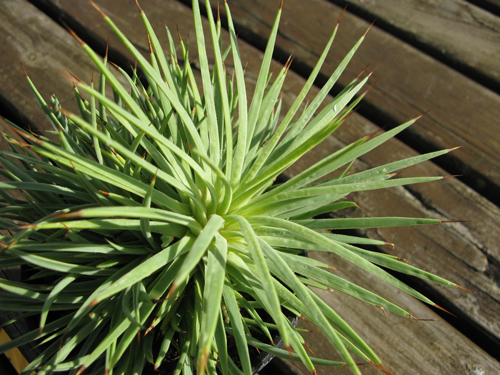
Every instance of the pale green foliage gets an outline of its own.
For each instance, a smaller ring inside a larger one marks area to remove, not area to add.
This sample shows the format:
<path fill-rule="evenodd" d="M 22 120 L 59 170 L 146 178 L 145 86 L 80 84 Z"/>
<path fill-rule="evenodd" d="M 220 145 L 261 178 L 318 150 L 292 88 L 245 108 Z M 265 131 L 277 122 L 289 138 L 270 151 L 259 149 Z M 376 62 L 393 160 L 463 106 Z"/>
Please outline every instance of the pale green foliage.
<path fill-rule="evenodd" d="M 2 182 L 0 259 L 2 267 L 23 265 L 30 269 L 31 278 L 22 282 L 0 280 L 0 307 L 5 311 L 40 312 L 40 329 L 0 347 L 0 352 L 36 339 L 50 345 L 22 374 L 38 368 L 41 375 L 68 369 L 70 373 L 109 374 L 140 374 L 147 361 L 162 369 L 164 357 L 177 363 L 175 373 L 251 374 L 248 344 L 282 357 L 293 356 L 312 371 L 315 365 L 348 365 L 354 373 L 360 373 L 352 356 L 382 368 L 380 359 L 347 324 L 306 286 L 335 289 L 391 312 L 411 318 L 407 311 L 331 272 L 327 265 L 298 254 L 303 250 L 331 251 L 396 287 L 427 303 L 433 303 L 379 267 L 391 269 L 450 286 L 454 284 L 401 262 L 397 257 L 365 250 L 358 244 L 380 245 L 378 241 L 335 234 L 335 230 L 439 223 L 435 219 L 385 218 L 341 219 L 309 219 L 318 215 L 355 206 L 353 202 L 342 200 L 350 193 L 436 180 L 442 177 L 391 179 L 393 172 L 440 155 L 448 150 L 415 157 L 358 173 L 348 173 L 353 161 L 410 126 L 414 119 L 373 139 L 365 138 L 338 151 L 283 184 L 272 185 L 278 175 L 337 129 L 363 95 L 357 95 L 369 77 L 354 81 L 320 111 L 319 107 L 363 40 L 362 36 L 315 99 L 306 106 L 304 101 L 333 42 L 337 27 L 305 86 L 289 110 L 282 114 L 280 95 L 288 65 L 271 75 L 272 56 L 281 10 L 277 14 L 251 102 L 246 92 L 245 78 L 234 29 L 227 4 L 230 46 L 221 46 L 221 25 L 215 21 L 206 0 L 210 34 L 204 35 L 198 1 L 192 1 L 201 79 L 189 65 L 188 45 L 180 41 L 182 55 L 178 60 L 169 31 L 170 51 L 168 60 L 145 14 L 141 12 L 152 47 L 150 60 L 146 60 L 106 16 L 102 15 L 137 60 L 146 88 L 135 73 L 117 78 L 103 59 L 81 43 L 101 73 L 98 87 L 76 81 L 76 96 L 81 112 L 79 116 L 63 110 L 54 96 L 50 108 L 28 79 L 60 142 L 15 128 L 25 141 L 10 140 L 11 150 L 0 155 L 6 182 Z M 303 316 L 318 326 L 342 358 L 342 362 L 309 358 L 299 333 L 286 318 L 285 312 Z M 269 337 L 277 328 L 289 353 L 250 336 L 257 329 Z M 239 355 L 238 366 L 227 354 L 227 335 L 233 335 Z M 204 43 L 212 44 L 214 68 L 210 71 Z M 4 190 L 20 190 L 23 198 L 12 198 Z M 47 320 L 49 311 L 60 311 L 58 319 Z M 261 317 L 264 309 L 274 322 L 265 322 Z M 335 177 L 316 182 L 334 171 Z M 113 95 L 104 91 L 111 86 Z"/>

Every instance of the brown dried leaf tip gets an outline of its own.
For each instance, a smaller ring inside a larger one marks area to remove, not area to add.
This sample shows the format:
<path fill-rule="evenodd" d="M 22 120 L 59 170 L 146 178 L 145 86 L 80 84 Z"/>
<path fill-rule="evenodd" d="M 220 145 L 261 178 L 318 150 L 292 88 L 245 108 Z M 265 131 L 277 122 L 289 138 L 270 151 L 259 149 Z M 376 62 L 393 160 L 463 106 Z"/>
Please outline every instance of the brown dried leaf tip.
<path fill-rule="evenodd" d="M 445 223 L 467 223 L 471 221 L 466 220 L 440 220 L 439 222 L 440 224 Z"/>
<path fill-rule="evenodd" d="M 415 122 L 419 120 L 421 118 L 426 115 L 431 111 L 429 110 L 427 110 L 427 111 L 421 114 L 413 119 Z"/>
<path fill-rule="evenodd" d="M 138 0 L 135 0 L 136 5 L 138 8 L 141 14 L 144 13 L 143 9 L 140 7 L 139 2 Z"/>
<path fill-rule="evenodd" d="M 346 11 L 347 7 L 347 5 L 346 5 L 343 10 L 341 15 L 339 19 L 338 18 L 337 26 L 339 25 Z"/>
<path fill-rule="evenodd" d="M 443 308 L 436 304 L 433 305 L 433 306 L 455 317 L 457 316 L 452 313 Z"/>
<path fill-rule="evenodd" d="M 375 362 L 370 361 L 371 364 L 378 369 L 386 374 L 391 375 L 393 375 L 385 366 L 382 362 L 378 364 L 373 363 Z"/>
<path fill-rule="evenodd" d="M 102 11 L 100 7 L 91 0 L 89 0 L 90 4 L 100 13 L 103 18 L 107 18 L 107 17 L 103 11 Z"/>
<path fill-rule="evenodd" d="M 456 284 L 455 283 L 455 288 L 458 289 L 469 292 L 476 294 L 477 294 L 477 292 L 466 288 L 460 286 Z"/>
<path fill-rule="evenodd" d="M 463 145 L 459 146 L 457 146 L 453 148 L 448 149 L 448 152 L 452 152 L 453 151 L 461 148 L 465 146 Z"/>
<path fill-rule="evenodd" d="M 376 20 L 377 19 L 373 20 L 373 21 L 363 35 L 362 38 L 366 37 L 367 34 L 374 24 Z"/>
<path fill-rule="evenodd" d="M 381 309 L 384 314 L 387 321 L 388 321 L 388 318 L 386 313 L 385 308 L 381 307 L 383 306 L 376 305 L 374 306 L 380 309 Z"/>
<path fill-rule="evenodd" d="M 73 30 L 66 24 L 62 21 L 60 22 L 62 22 L 64 26 L 68 31 L 81 46 L 83 46 L 87 44 L 78 36 L 74 30 Z"/>

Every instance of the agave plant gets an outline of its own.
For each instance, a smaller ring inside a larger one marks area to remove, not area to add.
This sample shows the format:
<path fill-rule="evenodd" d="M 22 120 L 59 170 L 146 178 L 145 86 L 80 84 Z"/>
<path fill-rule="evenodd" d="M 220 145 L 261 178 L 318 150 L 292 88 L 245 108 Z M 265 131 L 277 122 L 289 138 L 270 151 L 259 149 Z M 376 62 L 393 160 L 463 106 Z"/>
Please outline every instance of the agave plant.
<path fill-rule="evenodd" d="M 380 359 L 340 316 L 308 287 L 331 288 L 410 319 L 411 313 L 330 271 L 328 265 L 301 255 L 302 250 L 332 252 L 425 303 L 434 303 L 381 268 L 386 268 L 453 287 L 457 285 L 401 261 L 394 256 L 362 249 L 359 245 L 380 245 L 384 242 L 335 233 L 347 229 L 389 227 L 440 223 L 435 219 L 405 218 L 314 218 L 320 215 L 357 205 L 345 199 L 350 193 L 438 180 L 444 177 L 393 178 L 396 171 L 451 151 L 445 150 L 422 155 L 356 173 L 350 171 L 353 161 L 415 123 L 416 118 L 376 137 L 366 137 L 339 150 L 282 184 L 274 183 L 278 175 L 336 130 L 365 94 L 358 95 L 370 76 L 354 80 L 320 110 L 321 104 L 363 40 L 357 42 L 313 100 L 306 106 L 303 101 L 315 80 L 337 32 L 338 23 L 320 59 L 292 106 L 282 113 L 281 89 L 290 63 L 274 74 L 269 73 L 282 8 L 277 12 L 252 99 L 248 95 L 234 26 L 226 3 L 230 44 L 222 47 L 221 24 L 214 19 L 209 1 L 205 0 L 210 33 L 205 36 L 198 1 L 192 1 L 200 75 L 190 64 L 188 44 L 180 40 L 182 55 L 179 60 L 168 27 L 169 51 L 167 58 L 144 11 L 140 10 L 151 46 L 147 60 L 104 13 L 95 6 L 135 58 L 141 73 L 111 70 L 106 60 L 77 38 L 100 72 L 100 82 L 88 84 L 73 78 L 80 115 L 63 110 L 54 95 L 49 106 L 27 77 L 37 100 L 52 125 L 52 138 L 36 135 L 8 123 L 21 137 L 17 139 L 6 137 L 12 150 L 1 153 L 2 181 L 0 262 L 2 267 L 23 266 L 30 278 L 21 282 L 0 279 L 0 304 L 3 311 L 25 312 L 9 323 L 36 315 L 40 328 L 1 346 L 0 352 L 35 340 L 43 345 L 43 351 L 21 374 L 47 374 L 67 370 L 71 374 L 140 374 L 147 364 L 161 371 L 168 362 L 175 374 L 252 374 L 249 346 L 279 356 L 300 361 L 314 374 L 316 365 L 348 366 L 356 374 L 360 373 L 355 361 L 367 361 L 385 371 Z M 299 330 L 290 323 L 286 313 L 303 317 L 318 326 L 339 354 L 342 361 L 321 360 L 308 356 Z M 285 348 L 273 346 L 272 331 L 280 332 Z M 210 71 L 205 43 L 212 44 L 214 67 Z M 227 353 L 229 345 L 235 345 L 238 354 L 235 358 Z M 4 190 L 19 190 L 18 195 L 9 195 Z M 317 181 L 333 172 L 333 177 Z"/>

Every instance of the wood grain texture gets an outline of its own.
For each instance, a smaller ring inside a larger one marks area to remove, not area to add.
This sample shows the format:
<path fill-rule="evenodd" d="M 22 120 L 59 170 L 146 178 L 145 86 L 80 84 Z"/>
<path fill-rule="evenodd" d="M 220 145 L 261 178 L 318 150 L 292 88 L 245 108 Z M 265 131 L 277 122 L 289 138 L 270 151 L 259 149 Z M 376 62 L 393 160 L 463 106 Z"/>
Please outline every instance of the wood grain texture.
<path fill-rule="evenodd" d="M 367 194 L 363 193 L 351 195 L 362 210 L 352 212 L 351 216 L 399 216 L 432 217 L 448 220 L 459 217 L 475 218 L 472 222 L 461 224 L 446 224 L 430 227 L 392 228 L 366 231 L 365 235 L 395 244 L 396 248 L 393 253 L 390 248 L 381 249 L 407 259 L 411 264 L 440 275 L 465 287 L 475 290 L 478 294 L 470 294 L 454 289 L 444 288 L 430 283 L 426 285 L 426 294 L 432 293 L 436 303 L 450 309 L 455 313 L 464 313 L 468 318 L 476 323 L 497 342 L 500 332 L 500 327 L 497 316 L 500 312 L 497 274 L 499 256 L 497 242 L 499 237 L 498 208 L 485 199 L 472 192 L 456 179 L 446 179 L 437 183 L 415 185 L 408 187 L 374 191 Z M 335 137 L 328 138 L 316 152 L 312 152 L 287 171 L 290 177 L 344 145 L 358 138 L 361 128 L 368 134 L 378 129 L 363 118 L 352 116 L 344 126 L 335 133 Z M 379 165 L 405 157 L 417 154 L 399 142 L 391 142 L 361 158 L 355 167 L 362 169 Z M 430 162 L 412 168 L 402 175 L 442 175 L 447 173 Z"/>
<path fill-rule="evenodd" d="M 417 42 L 424 48 L 433 50 L 447 61 L 453 61 L 462 67 L 466 67 L 471 71 L 475 71 L 490 80 L 500 84 L 500 68 L 498 64 L 500 57 L 500 18 L 464 0 L 399 0 L 348 0 L 348 9 L 355 8 L 363 12 L 365 19 L 376 19 L 376 24 L 385 24 L 406 40 L 410 39 Z"/>
<path fill-rule="evenodd" d="M 500 116 L 500 100 L 499 96 L 375 26 L 369 32 L 365 42 L 339 82 L 344 86 L 369 64 L 378 68 L 375 77 L 381 79 L 364 101 L 366 110 L 380 127 L 403 122 L 429 110 L 429 115 L 412 128 L 405 139 L 421 149 L 435 149 L 466 145 L 463 149 L 457 151 L 447 164 L 460 170 L 470 184 L 481 190 L 489 186 L 493 198 L 498 197 L 492 192 L 500 188 L 500 134 L 497 130 Z M 324 0 L 287 0 L 284 5 L 282 20 L 277 42 L 280 50 L 275 55 L 285 61 L 291 53 L 295 58 L 291 69 L 311 70 L 321 52 L 343 9 Z M 241 37 L 258 44 L 268 36 L 280 0 L 231 0 L 230 6 Z M 322 71 L 324 77 L 328 77 L 344 56 L 369 27 L 369 23 L 348 13 L 342 20 L 338 37 Z"/>
<path fill-rule="evenodd" d="M 497 374 L 500 370 L 500 364 L 489 359 L 478 347 L 471 342 L 462 347 L 463 340 L 456 331 L 423 304 L 406 295 L 380 284 L 372 276 L 368 276 L 362 271 L 328 253 L 314 253 L 313 258 L 329 264 L 335 264 L 342 271 L 332 271 L 337 275 L 345 277 L 406 307 L 418 318 L 432 319 L 436 321 L 426 321 L 408 320 L 392 314 L 385 315 L 380 309 L 370 306 L 337 292 L 316 290 L 317 294 L 324 300 L 352 326 L 369 345 L 373 347 L 388 369 L 395 374 L 474 374 L 470 371 L 474 365 L 479 366 L 488 374 Z M 304 338 L 316 356 L 323 358 L 331 358 L 331 348 L 319 332 L 309 332 L 304 334 Z M 343 374 L 351 374 L 347 368 L 336 368 L 318 367 L 318 375 Z M 364 375 L 380 375 L 380 371 L 367 363 L 360 367 Z M 297 374 L 308 374 L 303 366 L 286 361 L 290 370 Z M 298 327 L 315 330 L 315 327 L 301 320 Z M 431 357 L 422 351 L 430 350 L 435 354 Z"/>
<path fill-rule="evenodd" d="M 495 238 L 498 238 L 500 213 L 497 208 L 455 179 L 447 179 L 422 190 L 391 190 L 381 194 L 371 193 L 356 197 L 363 210 L 362 215 L 381 216 L 389 209 L 391 215 L 401 212 L 406 216 L 419 216 L 438 215 L 443 218 L 468 218 L 473 214 L 474 222 L 465 224 L 461 227 L 440 226 L 414 229 L 409 232 L 382 232 L 370 234 L 384 236 L 396 243 L 398 254 L 406 257 L 413 263 L 479 291 L 476 301 L 467 301 L 469 294 L 452 289 L 434 289 L 459 310 L 495 338 L 499 335 L 497 317 L 500 313 L 498 287 L 491 274 L 492 266 L 484 261 L 485 256 L 497 263 L 499 258 Z M 421 326 L 411 324 L 403 342 L 387 339 L 400 336 L 402 323 L 384 326 L 387 335 L 381 336 L 375 332 L 366 334 L 378 352 L 383 351 L 383 360 L 391 365 L 391 369 L 396 373 L 420 373 L 413 370 L 414 362 L 401 356 L 390 362 L 388 358 L 401 351 L 401 346 L 413 341 L 418 342 L 418 353 L 423 362 L 434 363 L 446 362 L 452 363 L 449 368 L 462 368 L 470 362 L 478 361 L 489 368 L 496 369 L 497 362 L 480 350 L 471 350 L 470 342 L 462 335 L 446 324 L 443 329 L 450 339 L 441 340 L 433 336 L 420 335 Z M 181 32 L 186 39 L 187 29 L 193 30 L 190 9 L 176 2 L 150 1 L 143 0 L 141 4 L 157 30 L 161 30 L 163 21 L 174 29 L 176 23 L 180 25 Z M 358 138 L 373 131 L 376 127 L 361 116 L 353 115 L 336 135 L 338 139 L 330 137 L 323 146 L 305 157 L 297 167 L 301 170 L 306 165 L 320 159 L 352 138 Z M 119 4 L 111 0 L 103 0 L 98 3 L 121 27 L 127 28 L 127 34 L 132 41 L 146 50 L 147 46 L 143 26 L 132 0 Z M 110 33 L 86 1 L 53 1 L 76 19 L 105 40 Z M 380 151 L 371 153 L 358 164 L 358 168 L 379 165 L 389 159 L 412 156 L 416 153 L 397 140 L 392 140 Z M 248 60 L 247 75 L 248 85 L 254 83 L 262 53 L 242 42 L 240 46 L 244 61 Z M 65 90 L 65 79 L 60 76 L 53 78 L 48 73 L 54 69 L 48 64 L 45 71 L 41 68 L 38 83 L 45 93 L 54 87 Z M 27 24 L 19 14 L 19 28 L 32 27 L 36 30 L 45 30 L 37 22 L 49 25 L 40 38 L 44 40 L 50 40 L 50 33 L 59 27 L 39 13 L 37 19 Z M 289 106 L 303 83 L 303 79 L 291 72 L 284 88 L 284 105 Z M 430 162 L 414 170 L 412 174 L 447 174 Z M 334 303 L 342 302 L 347 312 L 359 310 L 356 305 L 351 305 L 351 299 L 341 300 L 335 295 Z M 415 316 L 429 316 L 430 310 L 424 307 L 420 310 L 410 305 L 405 305 Z M 22 113 L 34 106 L 33 102 L 25 101 L 13 102 Z M 75 72 L 90 70 L 84 58 L 80 57 L 79 67 L 74 67 Z M 31 13 L 27 2 L 20 0 L 11 0 L 24 8 L 27 15 Z M 33 121 L 42 123 L 43 114 L 39 111 L 33 115 Z M 52 61 L 51 49 L 48 44 L 45 49 L 47 61 Z M 1 74 L 0 81 L 1 85 L 12 78 Z M 464 359 L 457 357 L 455 353 L 470 353 Z M 21 77 L 15 84 L 23 86 L 25 77 Z M 159 35 L 164 43 L 167 37 L 160 31 Z M 223 41 L 227 44 L 227 34 L 223 34 Z M 319 346 L 325 340 L 316 338 Z M 327 356 L 331 356 L 331 349 L 326 349 Z M 74 43 L 68 35 L 68 45 Z M 13 61 L 18 61 L 20 57 L 12 56 Z M 436 346 L 444 349 L 436 351 Z M 11 29 L 11 34 L 18 29 Z"/>
<path fill-rule="evenodd" d="M 500 344 L 500 325 L 497 318 L 500 313 L 500 298 L 498 283 L 500 252 L 497 244 L 500 237 L 498 216 L 500 212 L 497 207 L 459 182 L 448 179 L 441 183 L 419 185 L 387 191 L 378 191 L 360 195 L 358 202 L 364 211 L 357 215 L 376 216 L 425 216 L 438 217 L 444 220 L 471 220 L 471 223 L 439 228 L 413 228 L 381 230 L 367 234 L 374 237 L 379 236 L 387 242 L 396 243 L 402 250 L 401 256 L 406 257 L 413 264 L 452 280 L 463 286 L 468 285 L 479 290 L 478 295 L 463 295 L 456 290 L 446 290 L 437 286 L 429 286 L 449 303 L 481 326 L 496 342 Z M 318 18 L 321 13 L 316 7 L 310 6 L 311 12 L 294 0 L 290 0 L 286 3 L 296 16 L 300 14 L 303 23 L 293 22 L 292 17 L 283 16 L 281 34 L 278 38 L 279 47 L 290 51 L 290 43 L 300 40 L 300 45 L 294 44 L 294 53 L 297 52 L 296 59 L 300 58 L 312 65 L 316 60 L 309 51 L 319 51 L 322 46 L 311 36 L 322 33 L 326 25 Z M 270 24 L 274 10 L 271 6 L 259 1 L 244 2 L 232 0 L 232 12 L 239 17 L 241 33 L 259 33 Z M 377 56 L 400 54 L 412 49 L 392 39 L 384 33 L 374 31 L 361 48 L 358 55 L 369 49 L 371 54 L 378 49 Z M 410 155 L 415 152 L 394 141 L 362 158 L 366 165 L 371 167 Z M 378 129 L 360 117 L 352 116 L 352 122 L 335 133 L 335 137 L 347 144 L 359 138 L 360 134 L 370 134 Z M 340 147 L 329 140 L 291 169 L 297 173 Z M 346 16 L 342 22 L 340 33 L 332 49 L 332 60 L 340 61 L 339 54 L 345 53 L 345 40 L 351 37 L 352 17 Z M 405 81 L 399 81 L 393 76 L 383 79 L 392 81 L 390 86 L 378 83 L 365 100 L 373 100 L 374 93 L 379 87 L 378 100 L 383 100 L 382 94 L 390 95 L 396 91 L 402 92 L 408 87 Z M 443 170 L 429 165 L 416 167 L 411 172 L 419 175 L 448 174 Z M 414 127 L 420 129 L 421 122 L 437 124 L 433 111 L 416 123 Z M 408 71 L 408 80 L 419 81 L 418 71 Z M 295 82 L 284 88 L 290 94 L 297 90 Z M 407 101 L 414 100 L 421 103 L 422 99 L 416 92 L 411 98 L 401 99 Z M 315 2 L 323 10 L 331 5 L 323 2 Z M 359 55 L 352 64 L 360 66 Z M 396 111 L 403 111 L 402 107 L 395 107 Z M 441 138 L 444 143 L 449 142 L 448 138 Z M 477 86 L 478 92 L 487 91 Z M 490 126 L 489 131 L 494 131 L 495 126 Z M 269 16 L 262 22 L 262 15 Z M 384 58 L 382 64 L 387 63 L 388 59 Z M 432 134 L 425 135 L 432 139 Z M 448 122 L 452 121 L 447 114 Z M 388 102 L 395 98 L 389 97 Z"/>
<path fill-rule="evenodd" d="M 3 0 L 0 7 L 0 74 L 2 81 L 0 88 L 0 95 L 18 108 L 22 108 L 21 114 L 38 129 L 46 129 L 49 123 L 44 117 L 40 117 L 41 110 L 37 105 L 31 90 L 26 81 L 21 65 L 26 69 L 32 80 L 39 88 L 45 100 L 49 102 L 51 93 L 56 93 L 62 105 L 69 110 L 76 111 L 77 109 L 71 82 L 62 75 L 67 70 L 89 82 L 93 66 L 88 58 L 71 35 L 34 7 L 28 3 L 23 2 L 21 6 L 19 1 Z"/>

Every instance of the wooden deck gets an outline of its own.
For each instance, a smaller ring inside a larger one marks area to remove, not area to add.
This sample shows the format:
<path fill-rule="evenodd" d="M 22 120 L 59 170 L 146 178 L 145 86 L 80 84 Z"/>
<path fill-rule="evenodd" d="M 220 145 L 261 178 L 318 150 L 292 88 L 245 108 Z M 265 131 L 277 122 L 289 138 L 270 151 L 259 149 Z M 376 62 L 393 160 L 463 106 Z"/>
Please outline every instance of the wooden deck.
<path fill-rule="evenodd" d="M 363 336 L 394 374 L 483 374 L 472 370 L 482 368 L 485 374 L 500 374 L 500 148 L 500 0 L 447 0 L 433 1 L 411 0 L 350 0 L 334 45 L 315 88 L 316 92 L 341 59 L 375 19 L 375 25 L 334 91 L 338 91 L 369 64 L 371 69 L 378 67 L 371 80 L 379 80 L 357 111 L 334 135 L 287 172 L 288 177 L 348 143 L 381 128 L 385 130 L 428 111 L 409 131 L 359 160 L 356 167 L 362 169 L 441 148 L 464 147 L 438 159 L 413 168 L 407 173 L 413 175 L 463 175 L 438 182 L 384 191 L 364 192 L 353 197 L 362 209 L 349 212 L 353 216 L 416 216 L 469 221 L 440 226 L 366 231 L 365 235 L 395 244 L 395 251 L 388 247 L 381 250 L 395 253 L 417 266 L 440 275 L 476 292 L 469 293 L 411 279 L 403 279 L 457 317 L 444 314 L 378 282 L 327 254 L 310 255 L 329 262 L 340 269 L 343 275 L 401 305 L 417 317 L 438 320 L 433 322 L 401 319 L 393 315 L 384 316 L 382 311 L 337 293 L 317 292 Z M 84 0 L 0 0 L 0 114 L 23 126 L 44 130 L 48 124 L 31 93 L 19 63 L 23 64 L 46 99 L 54 91 L 66 108 L 74 108 L 72 88 L 59 72 L 66 68 L 83 80 L 90 80 L 92 64 L 61 23 L 66 23 L 102 55 L 109 36 L 111 48 L 110 60 L 127 67 L 129 55 L 89 3 Z M 285 0 L 275 59 L 284 62 L 292 53 L 295 57 L 284 88 L 284 105 L 290 105 L 316 62 L 345 5 L 344 0 Z M 255 82 L 266 41 L 280 0 L 228 0 L 239 34 L 242 59 L 248 61 L 247 76 L 249 87 Z M 184 39 L 193 28 L 190 0 L 141 0 L 141 5 L 158 31 L 164 22 L 174 31 L 177 24 Z M 133 0 L 95 0 L 137 46 L 147 51 L 144 29 Z M 308 333 L 307 341 L 317 357 L 337 358 L 320 333 Z M 303 367 L 275 359 L 261 374 L 304 374 Z M 348 374 L 347 369 L 318 368 L 318 374 Z M 365 374 L 380 373 L 368 365 L 363 368 Z M 228 44 L 228 33 L 223 33 L 223 41 Z M 166 34 L 159 32 L 166 46 Z"/>

